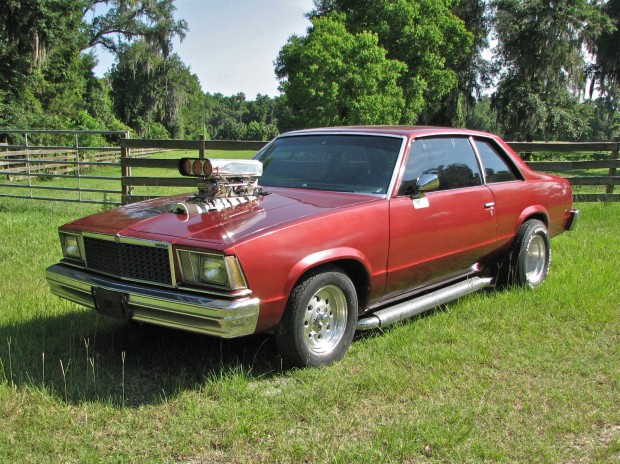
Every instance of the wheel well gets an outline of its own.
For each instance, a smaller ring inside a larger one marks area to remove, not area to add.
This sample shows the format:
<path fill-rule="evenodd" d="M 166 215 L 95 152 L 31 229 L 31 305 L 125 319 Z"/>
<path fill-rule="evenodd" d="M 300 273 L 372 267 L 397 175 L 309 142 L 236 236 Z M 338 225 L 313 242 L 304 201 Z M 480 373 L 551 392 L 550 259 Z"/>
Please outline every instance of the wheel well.
<path fill-rule="evenodd" d="M 544 223 L 547 228 L 549 224 L 548 222 L 548 218 L 545 214 L 541 213 L 536 213 L 528 216 L 524 218 L 521 224 L 522 224 L 530 220 L 538 220 Z"/>
<path fill-rule="evenodd" d="M 318 265 L 305 271 L 303 275 L 298 279 L 298 283 L 310 273 L 317 273 L 322 271 L 320 270 L 336 267 L 340 268 L 351 280 L 355 287 L 358 300 L 358 312 L 361 312 L 366 306 L 369 289 L 369 276 L 363 264 L 358 261 L 351 259 L 341 259 L 343 260 L 332 261 Z"/>

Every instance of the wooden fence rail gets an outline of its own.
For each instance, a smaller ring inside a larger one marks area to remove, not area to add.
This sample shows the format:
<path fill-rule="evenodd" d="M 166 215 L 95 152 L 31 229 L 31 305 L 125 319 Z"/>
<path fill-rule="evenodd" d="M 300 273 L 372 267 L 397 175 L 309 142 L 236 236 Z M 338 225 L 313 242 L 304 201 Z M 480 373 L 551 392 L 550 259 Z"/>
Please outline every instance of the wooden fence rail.
<path fill-rule="evenodd" d="M 0 133 L 10 132 L 26 134 L 26 145 L 0 144 L 0 176 L 6 175 L 8 181 L 28 178 L 28 185 L 0 184 L 0 187 L 21 187 L 29 189 L 29 197 L 0 193 L 0 196 L 54 200 L 64 200 L 60 198 L 35 197 L 32 193 L 34 189 L 50 190 L 121 194 L 122 204 L 133 202 L 149 197 L 131 195 L 134 186 L 169 187 L 193 187 L 196 180 L 180 177 L 149 177 L 132 175 L 132 168 L 163 168 L 176 171 L 178 160 L 146 158 L 156 152 L 171 150 L 196 151 L 198 157 L 204 157 L 206 150 L 240 150 L 259 151 L 267 142 L 257 141 L 156 140 L 130 139 L 127 133 L 103 130 L 101 134 L 125 135 L 116 147 L 83 147 L 78 145 L 77 137 L 83 134 L 99 133 L 90 131 L 4 131 L 0 129 Z M 575 193 L 575 201 L 620 201 L 620 194 L 614 194 L 614 187 L 620 184 L 620 176 L 616 175 L 620 164 L 618 155 L 620 146 L 619 142 L 587 142 L 583 143 L 561 142 L 509 142 L 510 146 L 527 160 L 532 153 L 548 152 L 553 153 L 587 152 L 608 153 L 607 159 L 563 161 L 528 161 L 529 166 L 536 170 L 558 173 L 567 177 L 573 186 L 601 186 L 605 188 L 604 193 Z M 76 146 L 46 146 L 28 145 L 28 133 L 72 134 L 76 137 Z M 32 178 L 72 177 L 77 179 L 78 188 L 33 185 Z M 85 189 L 80 187 L 80 179 L 102 179 L 120 182 L 121 190 L 101 189 Z M 121 171 L 119 177 L 88 175 L 83 174 L 89 169 L 98 166 L 119 166 Z M 592 175 L 583 175 L 588 170 L 600 170 Z M 67 201 L 82 201 L 80 192 L 80 199 Z"/>
<path fill-rule="evenodd" d="M 617 175 L 617 170 L 620 166 L 618 155 L 620 143 L 614 142 L 509 142 L 508 144 L 517 152 L 523 154 L 546 152 L 558 153 L 581 152 L 610 152 L 609 158 L 605 160 L 553 161 L 528 161 L 528 165 L 535 170 L 565 174 L 573 186 L 605 186 L 605 193 L 575 193 L 575 200 L 587 202 L 600 201 L 620 201 L 620 195 L 614 193 L 614 186 L 620 185 L 620 179 Z M 125 151 L 121 159 L 123 174 L 121 180 L 123 192 L 123 204 L 148 198 L 144 196 L 131 196 L 131 189 L 135 186 L 170 187 L 192 187 L 196 180 L 176 177 L 136 177 L 131 175 L 131 167 L 146 167 L 176 170 L 179 161 L 167 159 L 134 159 L 130 152 L 136 148 L 155 147 L 171 149 L 197 150 L 199 156 L 204 156 L 205 149 L 222 150 L 260 150 L 267 142 L 201 141 L 122 139 L 121 144 Z M 570 175 L 577 171 L 592 170 L 593 169 L 608 169 L 608 176 L 597 175 L 590 176 Z"/>
<path fill-rule="evenodd" d="M 620 142 L 508 142 L 512 149 L 519 153 L 524 154 L 547 152 L 556 153 L 579 152 L 610 152 L 609 158 L 605 160 L 551 161 L 527 161 L 528 165 L 536 170 L 563 174 L 567 172 L 566 176 L 573 186 L 605 186 L 605 193 L 576 193 L 574 197 L 575 201 L 586 202 L 611 201 L 620 201 L 620 194 L 614 194 L 614 185 L 620 185 L 620 179 L 617 175 L 617 170 L 620 165 L 619 155 L 620 147 Z M 591 176 L 574 175 L 575 171 L 592 170 L 594 169 L 609 169 L 606 176 L 595 175 Z"/>

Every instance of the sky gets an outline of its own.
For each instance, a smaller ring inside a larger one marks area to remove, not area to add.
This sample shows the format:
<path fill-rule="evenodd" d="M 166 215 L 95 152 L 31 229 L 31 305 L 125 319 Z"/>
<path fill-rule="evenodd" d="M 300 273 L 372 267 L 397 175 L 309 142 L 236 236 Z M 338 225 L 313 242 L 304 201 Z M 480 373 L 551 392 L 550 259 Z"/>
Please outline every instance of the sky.
<path fill-rule="evenodd" d="M 310 23 L 303 15 L 313 8 L 312 0 L 176 0 L 175 18 L 187 21 L 189 30 L 183 43 L 175 41 L 173 49 L 198 77 L 205 92 L 223 94 L 227 96 L 243 92 L 248 100 L 253 100 L 259 94 L 274 96 L 279 94 L 273 64 L 281 48 L 292 34 L 303 35 Z M 101 76 L 113 65 L 114 57 L 98 46 L 96 52 L 99 63 L 95 70 L 96 76 Z"/>

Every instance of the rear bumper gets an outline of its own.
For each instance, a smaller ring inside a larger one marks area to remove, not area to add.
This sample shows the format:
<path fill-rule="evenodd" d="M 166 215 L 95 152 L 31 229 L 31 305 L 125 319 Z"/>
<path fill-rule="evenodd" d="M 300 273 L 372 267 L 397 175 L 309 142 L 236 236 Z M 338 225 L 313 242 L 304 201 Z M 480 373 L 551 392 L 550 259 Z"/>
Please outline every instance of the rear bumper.
<path fill-rule="evenodd" d="M 46 269 L 46 276 L 52 293 L 60 297 L 96 310 L 94 293 L 102 289 L 110 294 L 119 296 L 118 301 L 126 318 L 147 323 L 227 338 L 237 337 L 254 333 L 257 324 L 259 311 L 259 300 L 255 298 L 248 298 L 228 300 L 190 292 L 176 291 L 127 282 L 102 276 L 61 264 L 55 264 Z"/>
<path fill-rule="evenodd" d="M 566 212 L 570 215 L 569 216 L 567 220 L 564 227 L 566 231 L 574 231 L 579 221 L 580 214 L 580 210 L 578 210 L 572 209 Z"/>

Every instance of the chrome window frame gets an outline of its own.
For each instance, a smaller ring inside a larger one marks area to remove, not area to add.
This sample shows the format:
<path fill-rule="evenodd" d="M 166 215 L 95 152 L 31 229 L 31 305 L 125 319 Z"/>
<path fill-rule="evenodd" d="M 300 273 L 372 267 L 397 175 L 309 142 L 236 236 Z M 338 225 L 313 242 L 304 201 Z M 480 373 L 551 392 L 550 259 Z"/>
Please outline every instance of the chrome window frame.
<path fill-rule="evenodd" d="M 394 138 L 401 139 L 401 144 L 395 164 L 393 168 L 391 179 L 387 187 L 386 193 L 372 193 L 348 192 L 348 194 L 357 195 L 372 196 L 380 198 L 391 198 L 394 188 L 400 174 L 400 167 L 406 152 L 409 146 L 407 135 L 384 133 L 378 131 L 366 132 L 341 130 L 336 131 L 316 130 L 309 130 L 307 131 L 301 130 L 288 133 L 282 134 L 273 140 L 252 157 L 252 159 L 259 159 L 265 151 L 269 150 L 274 143 L 278 140 L 292 137 L 317 136 L 322 136 L 326 135 L 333 136 L 339 136 L 343 135 L 352 136 Z M 297 188 L 295 187 L 285 187 L 288 188 Z"/>
<path fill-rule="evenodd" d="M 483 175 L 484 185 L 502 184 L 512 182 L 524 182 L 525 177 L 519 167 L 508 153 L 497 143 L 493 137 L 486 137 L 478 135 L 469 135 L 470 143 L 476 156 Z M 485 167 L 476 142 L 478 140 L 489 143 L 496 153 L 499 158 L 503 161 L 516 177 L 515 179 L 499 182 L 493 182 L 489 183 L 486 176 Z"/>

